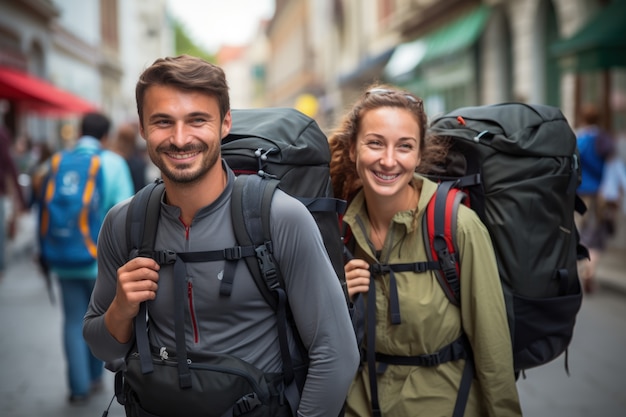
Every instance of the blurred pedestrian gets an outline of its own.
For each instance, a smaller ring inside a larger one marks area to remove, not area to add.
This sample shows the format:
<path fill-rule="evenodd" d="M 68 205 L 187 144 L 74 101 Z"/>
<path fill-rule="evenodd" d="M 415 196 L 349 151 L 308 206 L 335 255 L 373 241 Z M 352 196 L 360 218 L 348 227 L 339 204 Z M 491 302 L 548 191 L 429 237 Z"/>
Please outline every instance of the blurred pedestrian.
<path fill-rule="evenodd" d="M 592 104 L 585 104 L 581 110 L 581 119 L 582 125 L 576 132 L 582 171 L 582 180 L 577 190 L 587 207 L 587 212 L 582 216 L 577 215 L 576 219 L 581 241 L 589 250 L 590 259 L 579 261 L 579 275 L 582 281 L 585 292 L 592 293 L 595 287 L 595 275 L 599 259 L 606 246 L 611 230 L 610 224 L 607 220 L 599 196 L 599 191 L 604 176 L 606 162 L 614 156 L 615 150 L 615 143 L 613 137 L 599 126 L 600 115 L 596 106 Z"/>
<path fill-rule="evenodd" d="M 614 236 L 616 232 L 617 220 L 620 210 L 624 210 L 623 202 L 626 195 L 626 164 L 622 158 L 617 154 L 606 162 L 603 177 L 599 191 L 599 200 L 598 207 L 602 214 L 601 216 L 610 237 Z"/>
<path fill-rule="evenodd" d="M 31 180 L 32 189 L 31 198 L 29 202 L 29 207 L 37 206 L 41 200 L 41 186 L 44 179 L 49 162 L 50 157 L 55 153 L 47 142 L 41 142 L 36 147 L 36 159 L 29 173 Z"/>
<path fill-rule="evenodd" d="M 0 100 L 0 279 L 3 277 L 6 266 L 6 245 L 7 239 L 13 239 L 17 232 L 17 225 L 19 217 L 25 211 L 27 206 L 18 181 L 18 171 L 14 160 L 11 154 L 12 142 L 10 133 L 4 122 L 5 113 L 8 111 L 8 102 L 4 100 Z"/>
<path fill-rule="evenodd" d="M 122 156 L 126 161 L 130 169 L 135 191 L 136 192 L 146 185 L 146 173 L 147 165 L 145 153 L 141 152 L 138 145 L 139 131 L 137 124 L 133 123 L 123 123 L 117 130 L 115 140 L 110 149 Z"/>
<path fill-rule="evenodd" d="M 109 136 L 110 122 L 105 115 L 98 113 L 88 113 L 81 119 L 81 136 L 72 150 L 68 153 L 57 153 L 50 159 L 40 193 L 44 193 L 45 197 L 41 202 L 41 245 L 46 244 L 51 249 L 71 260 L 77 255 L 69 243 L 60 245 L 61 239 L 56 240 L 48 239 L 49 234 L 45 226 L 51 223 L 54 210 L 51 206 L 56 200 L 52 197 L 57 190 L 68 196 L 80 193 L 79 199 L 87 194 L 75 187 L 78 167 L 63 172 L 63 163 L 75 163 L 80 154 L 92 155 L 99 153 L 101 182 L 101 186 L 97 192 L 99 200 L 96 209 L 101 221 L 108 210 L 117 203 L 133 195 L 133 185 L 128 167 L 123 158 L 111 151 L 103 149 Z M 97 264 L 95 258 L 91 258 L 83 265 L 62 266 L 54 263 L 50 255 L 45 255 L 43 261 L 58 278 L 61 291 L 64 320 L 63 327 L 63 336 L 69 388 L 69 402 L 73 404 L 84 403 L 89 397 L 90 393 L 102 387 L 103 362 L 96 358 L 91 352 L 82 336 L 83 318 L 86 312 L 97 275 Z M 87 222 L 77 219 L 67 222 L 77 228 Z M 77 175 L 90 176 L 86 169 Z M 53 175 L 60 172 L 61 180 Z M 49 185 L 54 178 L 55 186 Z"/>
<path fill-rule="evenodd" d="M 418 169 L 439 162 L 433 156 L 445 156 L 446 143 L 442 139 L 426 136 L 427 117 L 420 98 L 406 91 L 383 85 L 374 85 L 363 93 L 344 117 L 339 127 L 330 137 L 331 153 L 331 174 L 335 196 L 349 200 L 343 220 L 349 227 L 351 237 L 347 243 L 353 257 L 344 265 L 350 298 L 358 305 L 358 296 L 364 303 L 364 362 L 352 384 L 346 403 L 346 417 L 363 417 L 377 415 L 387 417 L 424 416 L 508 417 L 521 415 L 513 367 L 513 357 L 506 311 L 493 248 L 486 228 L 475 212 L 460 204 L 457 219 L 457 238 L 460 259 L 461 307 L 456 306 L 446 297 L 435 272 L 410 269 L 392 273 L 389 265 L 414 263 L 416 259 L 428 259 L 423 236 L 422 224 L 428 203 L 437 190 L 437 184 L 416 173 Z M 458 397 L 460 414 L 453 412 Z"/>

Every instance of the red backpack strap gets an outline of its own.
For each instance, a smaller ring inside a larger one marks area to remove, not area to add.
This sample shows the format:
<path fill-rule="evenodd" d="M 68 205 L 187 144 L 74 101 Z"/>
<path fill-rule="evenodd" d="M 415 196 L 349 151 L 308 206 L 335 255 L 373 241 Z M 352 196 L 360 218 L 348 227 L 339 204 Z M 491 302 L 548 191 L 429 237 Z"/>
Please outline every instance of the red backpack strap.
<path fill-rule="evenodd" d="M 423 220 L 423 227 L 425 243 L 430 250 L 427 250 L 429 260 L 440 263 L 440 269 L 435 271 L 438 280 L 448 299 L 457 306 L 460 304 L 460 272 L 458 248 L 456 243 L 457 215 L 459 204 L 467 198 L 466 194 L 456 187 L 454 181 L 443 181 L 440 185 L 428 204 Z"/>

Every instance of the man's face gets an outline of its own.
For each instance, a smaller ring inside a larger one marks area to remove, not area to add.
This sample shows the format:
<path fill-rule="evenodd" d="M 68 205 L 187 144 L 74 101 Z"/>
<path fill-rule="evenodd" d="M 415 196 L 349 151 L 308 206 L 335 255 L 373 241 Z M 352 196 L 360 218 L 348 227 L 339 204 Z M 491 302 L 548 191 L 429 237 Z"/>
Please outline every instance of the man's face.
<path fill-rule="evenodd" d="M 144 96 L 143 121 L 141 128 L 141 136 L 146 140 L 148 152 L 152 161 L 161 171 L 163 176 L 173 182 L 182 184 L 198 182 L 219 162 L 221 140 L 230 130 L 231 122 L 230 111 L 221 123 L 217 98 L 199 92 L 185 91 L 170 86 L 156 85 L 147 89 Z"/>

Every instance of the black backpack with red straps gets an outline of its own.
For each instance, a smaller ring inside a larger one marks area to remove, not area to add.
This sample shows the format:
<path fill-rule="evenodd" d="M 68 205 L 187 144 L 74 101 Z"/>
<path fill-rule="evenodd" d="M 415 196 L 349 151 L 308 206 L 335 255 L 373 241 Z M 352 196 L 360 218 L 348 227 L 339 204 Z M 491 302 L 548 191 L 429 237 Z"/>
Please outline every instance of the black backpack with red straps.
<path fill-rule="evenodd" d="M 518 103 L 461 108 L 434 119 L 430 127 L 430 133 L 450 138 L 452 145 L 444 171 L 433 178 L 465 191 L 468 204 L 479 216 L 488 230 L 493 244 L 504 293 L 512 339 L 515 371 L 519 372 L 551 361 L 566 351 L 572 338 L 576 317 L 582 301 L 582 293 L 577 270 L 577 261 L 589 253 L 580 243 L 574 219 L 575 211 L 584 212 L 584 205 L 576 193 L 581 174 L 575 135 L 559 108 Z M 455 274 L 448 272 L 452 279 L 444 279 L 446 293 L 453 302 L 458 303 L 458 285 L 454 283 Z M 434 219 L 428 222 L 436 227 L 445 211 L 445 206 L 434 204 Z M 453 231 L 446 239 L 449 253 L 455 251 Z M 434 199 L 444 202 L 443 186 Z M 446 198 L 448 207 L 455 200 Z M 441 235 L 441 231 L 433 230 L 435 236 Z"/>

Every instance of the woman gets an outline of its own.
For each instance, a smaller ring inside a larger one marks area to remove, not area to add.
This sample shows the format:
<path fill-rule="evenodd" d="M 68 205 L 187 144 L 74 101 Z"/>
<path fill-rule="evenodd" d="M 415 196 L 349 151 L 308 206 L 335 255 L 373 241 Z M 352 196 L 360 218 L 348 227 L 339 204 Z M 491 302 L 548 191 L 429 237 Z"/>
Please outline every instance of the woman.
<path fill-rule="evenodd" d="M 368 358 L 368 346 L 375 346 L 376 362 L 369 357 L 357 374 L 347 397 L 346 416 L 361 416 L 381 415 L 371 410 L 379 409 L 384 417 L 426 416 L 430 417 L 458 415 L 504 417 L 521 415 L 513 368 L 512 352 L 504 302 L 493 249 L 486 229 L 474 212 L 462 205 L 458 210 L 457 241 L 460 253 L 461 303 L 459 308 L 447 299 L 433 272 L 395 272 L 393 280 L 384 266 L 427 260 L 421 229 L 422 218 L 427 205 L 438 185 L 415 172 L 429 170 L 445 157 L 445 143 L 437 138 L 426 138 L 426 118 L 421 99 L 407 92 L 376 84 L 359 98 L 330 139 L 332 156 L 331 173 L 335 195 L 348 200 L 349 204 L 343 220 L 352 233 L 349 244 L 354 258 L 346 263 L 345 270 L 350 298 L 362 293 L 366 305 L 375 297 L 375 319 L 369 316 L 365 328 L 364 357 Z M 457 340 L 458 346 L 465 346 L 465 359 L 450 360 L 433 366 L 391 364 L 393 358 L 434 354 Z M 463 373 L 467 369 L 473 372 L 468 399 L 460 398 L 456 415 L 454 411 Z M 397 289 L 400 318 L 391 315 Z"/>

